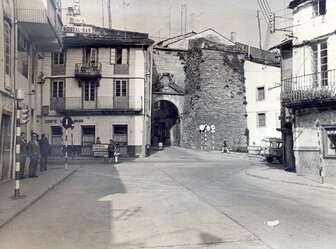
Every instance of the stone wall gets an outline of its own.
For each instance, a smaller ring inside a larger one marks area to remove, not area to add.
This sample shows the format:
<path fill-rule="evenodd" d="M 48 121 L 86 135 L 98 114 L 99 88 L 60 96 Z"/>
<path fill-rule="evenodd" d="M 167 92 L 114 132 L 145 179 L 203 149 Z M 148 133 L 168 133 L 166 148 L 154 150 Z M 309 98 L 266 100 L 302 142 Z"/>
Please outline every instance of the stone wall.
<path fill-rule="evenodd" d="M 153 52 L 153 83 L 154 85 L 158 83 L 159 81 L 159 75 L 165 73 L 175 74 L 174 75 L 175 79 L 175 83 L 184 89 L 185 75 L 184 71 L 185 61 L 185 53 L 187 52 L 177 50 L 161 49 L 156 48 Z"/>
<path fill-rule="evenodd" d="M 247 123 L 245 113 L 244 94 L 245 96 L 243 60 L 244 56 L 236 51 L 230 46 L 216 45 L 212 43 L 208 46 L 203 43 L 207 41 L 200 39 L 194 41 L 187 56 L 186 65 L 186 89 L 185 102 L 183 116 L 183 122 L 182 146 L 193 149 L 200 150 L 201 148 L 200 142 L 205 134 L 199 132 L 198 127 L 202 124 L 215 125 L 215 150 L 219 150 L 225 137 L 230 148 L 235 150 L 242 149 L 247 147 L 247 139 L 246 135 Z M 212 135 L 209 131 L 208 136 L 208 145 L 212 148 Z"/>

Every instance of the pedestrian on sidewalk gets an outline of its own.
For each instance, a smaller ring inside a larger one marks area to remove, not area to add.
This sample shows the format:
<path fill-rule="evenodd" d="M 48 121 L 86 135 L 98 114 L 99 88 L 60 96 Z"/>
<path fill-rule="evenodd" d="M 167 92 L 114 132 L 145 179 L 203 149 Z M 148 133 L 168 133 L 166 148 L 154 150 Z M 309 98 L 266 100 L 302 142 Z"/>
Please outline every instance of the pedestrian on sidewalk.
<path fill-rule="evenodd" d="M 29 170 L 29 177 L 33 178 L 34 177 L 38 177 L 37 174 L 38 161 L 40 156 L 40 150 L 39 146 L 37 133 L 33 133 L 32 135 L 32 139 L 29 142 L 27 146 L 28 155 L 30 159 Z"/>
<path fill-rule="evenodd" d="M 39 141 L 40 153 L 41 157 L 40 162 L 40 171 L 46 171 L 47 169 L 47 165 L 48 157 L 50 153 L 51 148 L 47 138 L 45 134 L 43 134 L 42 133 L 41 138 Z"/>
<path fill-rule="evenodd" d="M 101 144 L 100 137 L 97 137 L 95 144 L 96 143 L 97 144 Z"/>
<path fill-rule="evenodd" d="M 113 140 L 114 139 L 110 139 L 110 142 L 108 146 L 108 160 L 111 165 L 113 160 L 115 150 L 115 146 Z"/>
<path fill-rule="evenodd" d="M 25 177 L 25 165 L 27 157 L 27 145 L 26 134 L 25 132 L 21 132 L 20 137 L 18 137 L 18 143 L 20 146 L 20 154 L 19 158 L 20 162 L 20 179 L 24 179 Z"/>

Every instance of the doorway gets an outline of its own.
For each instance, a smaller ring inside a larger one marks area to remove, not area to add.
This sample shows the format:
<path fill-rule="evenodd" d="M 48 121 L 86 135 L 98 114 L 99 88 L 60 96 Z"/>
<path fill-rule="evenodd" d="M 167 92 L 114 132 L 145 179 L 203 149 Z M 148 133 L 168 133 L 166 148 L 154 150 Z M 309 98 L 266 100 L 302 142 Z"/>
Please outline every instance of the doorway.
<path fill-rule="evenodd" d="M 11 126 L 10 116 L 3 114 L 2 116 L 1 123 L 0 152 L 0 180 L 6 179 L 10 177 L 10 149 L 11 133 L 12 135 L 11 128 L 10 130 Z"/>

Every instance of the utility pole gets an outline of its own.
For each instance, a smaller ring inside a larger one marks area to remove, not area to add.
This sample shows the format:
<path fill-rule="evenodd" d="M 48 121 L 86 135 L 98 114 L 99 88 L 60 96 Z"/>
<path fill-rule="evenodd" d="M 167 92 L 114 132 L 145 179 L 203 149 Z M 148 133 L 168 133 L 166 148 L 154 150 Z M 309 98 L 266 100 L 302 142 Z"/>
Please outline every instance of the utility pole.
<path fill-rule="evenodd" d="M 185 6 L 185 11 L 184 15 L 185 19 L 185 35 L 187 32 L 187 4 L 183 5 Z"/>
<path fill-rule="evenodd" d="M 108 11 L 109 25 L 109 29 L 112 29 L 112 21 L 111 6 L 111 0 L 108 0 Z"/>
<path fill-rule="evenodd" d="M 190 16 L 190 22 L 191 32 L 194 30 L 193 25 L 193 20 L 194 14 L 193 12 Z"/>
<path fill-rule="evenodd" d="M 257 10 L 257 18 L 258 22 L 259 36 L 259 48 L 262 49 L 261 42 L 261 30 L 260 23 L 259 10 Z"/>
<path fill-rule="evenodd" d="M 104 0 L 102 0 L 102 25 L 104 29 Z"/>
<path fill-rule="evenodd" d="M 171 36 L 171 5 L 169 8 L 169 33 L 168 38 L 172 37 Z"/>
<path fill-rule="evenodd" d="M 181 5 L 181 36 L 183 33 L 183 9 L 184 5 Z"/>

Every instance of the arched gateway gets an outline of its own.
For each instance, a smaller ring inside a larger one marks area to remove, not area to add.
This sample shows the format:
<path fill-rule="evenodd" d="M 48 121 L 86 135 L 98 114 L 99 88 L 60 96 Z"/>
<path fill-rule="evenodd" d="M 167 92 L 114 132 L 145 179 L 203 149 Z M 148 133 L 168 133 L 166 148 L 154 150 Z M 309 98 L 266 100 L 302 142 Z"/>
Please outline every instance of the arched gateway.
<path fill-rule="evenodd" d="M 162 142 L 164 146 L 168 146 L 172 145 L 176 146 L 180 146 L 181 142 L 181 137 L 182 129 L 181 131 L 182 123 L 182 119 L 181 117 L 183 105 L 182 104 L 183 100 L 183 96 L 173 95 L 157 95 L 152 97 L 154 97 L 152 113 L 152 144 L 155 146 L 158 142 Z"/>

